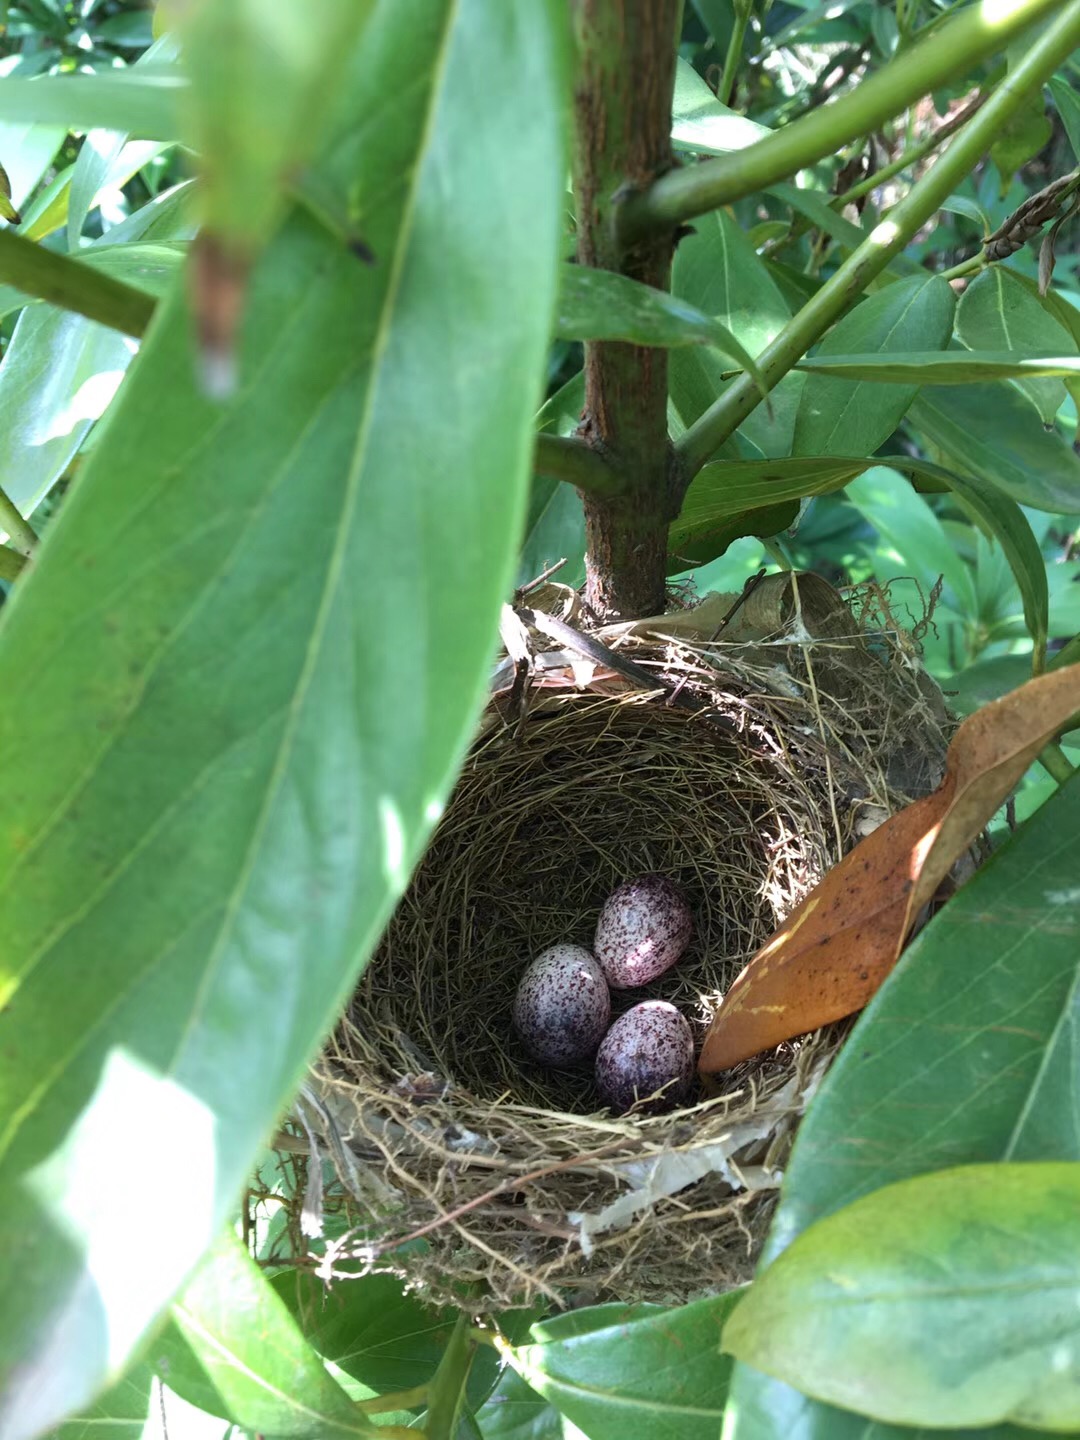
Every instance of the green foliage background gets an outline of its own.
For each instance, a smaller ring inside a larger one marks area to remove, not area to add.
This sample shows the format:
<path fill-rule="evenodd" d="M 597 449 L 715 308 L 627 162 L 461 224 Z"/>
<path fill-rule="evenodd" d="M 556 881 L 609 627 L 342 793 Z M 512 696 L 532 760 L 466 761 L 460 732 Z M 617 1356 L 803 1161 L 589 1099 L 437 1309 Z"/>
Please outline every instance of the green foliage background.
<path fill-rule="evenodd" d="M 559 1435 L 825 1440 L 939 1432 L 1008 1438 L 1027 1426 L 1080 1429 L 1076 1175 L 1080 1166 L 1079 731 L 1066 734 L 995 823 L 995 857 L 919 936 L 857 1026 L 804 1122 L 754 1287 L 679 1307 L 606 1305 L 550 1316 L 435 1312 L 383 1275 L 325 1286 L 299 1258 L 283 1204 L 305 1177 L 262 1146 L 366 959 L 439 815 L 482 701 L 501 599 L 556 560 L 572 585 L 585 576 L 581 499 L 532 455 L 536 436 L 571 437 L 582 413 L 582 342 L 619 338 L 669 351 L 671 437 L 679 443 L 749 376 L 923 174 L 921 154 L 847 206 L 836 198 L 895 154 L 918 150 L 941 115 L 1022 71 L 1046 25 L 1025 31 L 977 65 L 954 55 L 954 79 L 853 143 L 696 219 L 676 252 L 671 296 L 576 266 L 565 185 L 570 50 L 563 0 L 518 7 L 473 0 L 384 0 L 317 7 L 209 0 L 192 14 L 183 70 L 171 11 L 118 0 L 23 0 L 0 7 L 0 151 L 23 238 L 66 260 L 61 295 L 36 282 L 25 250 L 0 248 L 0 470 L 7 541 L 0 557 L 0 1437 L 402 1434 L 541 1440 Z M 874 584 L 960 715 L 1080 653 L 1080 277 L 1071 223 L 1059 232 L 1052 288 L 1040 296 L 1038 241 L 983 269 L 982 240 L 1080 156 L 1076 54 L 1032 90 L 982 160 L 752 413 L 706 455 L 667 538 L 672 583 L 735 591 L 763 565 L 815 569 L 837 584 Z M 905 53 L 918 33 L 941 38 L 948 8 L 916 0 L 831 6 L 696 0 L 686 6 L 676 80 L 673 144 L 687 162 L 747 152 Z M 201 224 L 253 269 L 230 398 L 209 399 L 181 270 Z M 888 1283 L 923 1283 L 898 1305 Z M 244 1241 L 232 1229 L 246 1180 Z"/>

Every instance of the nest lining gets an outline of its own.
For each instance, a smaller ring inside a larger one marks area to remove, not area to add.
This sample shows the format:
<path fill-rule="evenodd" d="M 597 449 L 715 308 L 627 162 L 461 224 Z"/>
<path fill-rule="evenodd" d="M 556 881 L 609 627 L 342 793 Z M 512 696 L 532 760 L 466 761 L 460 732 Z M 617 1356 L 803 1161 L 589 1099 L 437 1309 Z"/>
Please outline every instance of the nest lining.
<path fill-rule="evenodd" d="M 349 1151 L 341 1180 L 361 1202 L 352 1231 L 326 1256 L 326 1267 L 390 1269 L 441 1301 L 469 1292 L 496 1308 L 543 1296 L 677 1300 L 748 1278 L 798 1114 L 845 1027 L 793 1041 L 728 1073 L 722 1093 L 659 1116 L 614 1117 L 599 1108 L 588 1066 L 552 1072 L 531 1063 L 509 1021 L 514 990 L 528 961 L 559 939 L 590 945 L 601 904 L 619 882 L 650 870 L 670 875 L 686 888 L 695 919 L 694 941 L 675 969 L 646 987 L 613 995 L 615 1015 L 644 998 L 670 999 L 701 1034 L 722 995 L 746 961 L 856 837 L 861 815 L 886 812 L 911 795 L 896 790 L 895 774 L 932 771 L 945 745 L 921 677 L 878 639 L 871 655 L 847 608 L 811 658 L 802 613 L 776 627 L 776 649 L 624 634 L 619 645 L 667 687 L 650 692 L 596 668 L 582 690 L 560 688 L 557 663 L 522 711 L 497 695 L 437 833 L 317 1072 L 318 1091 Z"/>

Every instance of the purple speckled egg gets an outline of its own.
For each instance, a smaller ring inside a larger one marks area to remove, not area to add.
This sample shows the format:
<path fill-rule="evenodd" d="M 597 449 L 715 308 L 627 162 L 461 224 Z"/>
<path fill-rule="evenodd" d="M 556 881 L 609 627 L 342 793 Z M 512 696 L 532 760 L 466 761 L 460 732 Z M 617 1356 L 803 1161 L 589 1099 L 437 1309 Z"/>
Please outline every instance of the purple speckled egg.
<path fill-rule="evenodd" d="M 605 902 L 596 929 L 594 951 L 611 987 L 615 989 L 635 988 L 651 981 L 675 964 L 689 943 L 693 927 L 690 909 L 684 893 L 675 882 L 660 874 L 649 874 L 620 885 Z"/>
<path fill-rule="evenodd" d="M 693 1076 L 694 1042 L 689 1024 L 679 1011 L 667 1001 L 649 1000 L 636 1005 L 616 1020 L 603 1039 L 596 1057 L 596 1082 L 602 1097 L 612 1110 L 621 1114 L 630 1109 L 639 1098 L 644 1100 L 665 1085 L 664 1093 L 648 1109 L 654 1111 L 669 1108 L 689 1096 Z"/>
<path fill-rule="evenodd" d="M 514 1026 L 535 1058 L 544 1064 L 554 1066 L 571 1064 L 593 1057 L 609 1023 L 611 1004 L 609 989 L 604 974 L 593 955 L 580 945 L 561 943 L 548 948 L 529 965 L 517 989 L 513 1012 Z"/>

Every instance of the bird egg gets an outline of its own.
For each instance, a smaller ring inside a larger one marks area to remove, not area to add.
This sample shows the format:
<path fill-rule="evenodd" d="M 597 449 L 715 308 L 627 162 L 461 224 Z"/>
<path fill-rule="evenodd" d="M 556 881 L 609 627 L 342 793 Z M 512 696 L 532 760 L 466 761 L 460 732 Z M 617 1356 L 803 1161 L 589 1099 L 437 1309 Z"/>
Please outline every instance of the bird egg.
<path fill-rule="evenodd" d="M 595 954 L 613 990 L 635 988 L 652 981 L 676 963 L 689 942 L 693 927 L 690 909 L 684 893 L 676 883 L 663 875 L 648 874 L 619 886 L 605 902 L 598 921 L 594 944 Z"/>
<path fill-rule="evenodd" d="M 614 1022 L 601 1043 L 595 1062 L 596 1083 L 602 1097 L 615 1113 L 623 1113 L 665 1086 L 663 1093 L 648 1109 L 664 1110 L 686 1099 L 690 1092 L 693 1075 L 694 1043 L 690 1026 L 681 1013 L 667 1001 L 649 1000 L 634 1006 Z"/>
<path fill-rule="evenodd" d="M 595 958 L 586 948 L 562 942 L 546 949 L 529 965 L 518 986 L 513 1011 L 514 1026 L 530 1051 L 540 1063 L 552 1066 L 568 1065 L 593 1057 L 609 1023 L 611 1004 L 607 981 Z"/>

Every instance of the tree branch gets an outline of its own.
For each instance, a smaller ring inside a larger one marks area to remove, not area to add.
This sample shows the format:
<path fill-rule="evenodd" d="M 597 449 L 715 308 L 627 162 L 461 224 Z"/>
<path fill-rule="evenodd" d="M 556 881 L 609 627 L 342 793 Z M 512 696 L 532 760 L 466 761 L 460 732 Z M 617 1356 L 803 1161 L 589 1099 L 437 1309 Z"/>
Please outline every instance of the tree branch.
<path fill-rule="evenodd" d="M 154 310 L 155 300 L 145 293 L 77 261 L 48 250 L 8 230 L 0 230 L 0 280 L 9 283 L 25 293 L 137 338 L 142 338 Z"/>
<path fill-rule="evenodd" d="M 696 216 L 753 194 L 836 152 L 848 142 L 869 133 L 927 93 L 1005 47 L 1009 41 L 1046 12 L 1060 8 L 1060 0 L 1016 0 L 1008 9 L 982 1 L 911 47 L 876 74 L 833 103 L 821 107 L 745 149 L 661 176 L 649 188 L 627 196 L 615 217 L 620 238 L 627 245 L 659 230 L 672 229 Z"/>
<path fill-rule="evenodd" d="M 27 558 L 5 545 L 0 544 L 0 580 L 11 582 L 15 580 L 26 566 Z"/>
<path fill-rule="evenodd" d="M 966 125 L 936 163 L 757 357 L 766 388 L 771 390 L 923 226 L 984 155 L 1007 122 L 1021 109 L 1030 93 L 1040 87 L 1080 43 L 1080 0 L 1071 0 L 1056 20 L 1038 37 L 1014 71 Z M 744 372 L 682 436 L 676 446 L 688 477 L 696 473 L 762 400 L 757 382 Z"/>
<path fill-rule="evenodd" d="M 38 545 L 38 537 L 30 524 L 11 500 L 3 489 L 0 489 L 0 529 L 6 531 L 13 543 L 12 547 L 28 557 Z"/>
<path fill-rule="evenodd" d="M 671 111 L 682 0 L 572 0 L 580 66 L 574 92 L 575 124 L 574 182 L 578 227 L 578 259 L 581 264 L 615 271 L 659 289 L 668 289 L 674 232 L 659 231 L 628 247 L 615 232 L 613 218 L 621 188 L 645 189 L 672 167 Z M 668 525 L 677 508 L 673 450 L 667 432 L 667 356 L 665 350 L 607 341 L 585 345 L 585 410 L 580 434 L 616 469 L 624 483 L 623 493 L 610 497 L 584 493 L 586 533 L 586 599 L 593 612 L 607 619 L 634 618 L 663 610 L 666 593 L 666 546 Z"/>
<path fill-rule="evenodd" d="M 618 471 L 607 462 L 599 452 L 578 438 L 539 434 L 536 440 L 534 469 L 537 474 L 568 483 L 587 495 L 609 498 L 624 493 L 627 486 Z"/>

